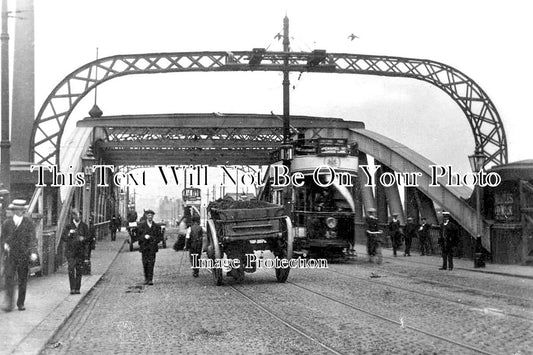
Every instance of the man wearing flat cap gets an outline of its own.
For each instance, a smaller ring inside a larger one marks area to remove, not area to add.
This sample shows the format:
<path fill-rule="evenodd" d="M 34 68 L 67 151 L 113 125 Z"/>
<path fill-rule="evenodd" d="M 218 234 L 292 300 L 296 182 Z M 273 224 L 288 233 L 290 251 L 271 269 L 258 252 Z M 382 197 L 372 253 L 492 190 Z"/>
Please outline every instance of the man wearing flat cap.
<path fill-rule="evenodd" d="M 159 225 L 153 221 L 154 211 L 150 209 L 145 211 L 146 219 L 139 224 L 138 227 L 139 249 L 142 254 L 142 259 L 145 281 L 145 285 L 153 285 L 153 273 L 158 245 L 162 238 L 161 233 L 161 229 Z"/>
<path fill-rule="evenodd" d="M 26 289 L 29 271 L 29 262 L 37 260 L 37 241 L 33 224 L 28 217 L 23 216 L 26 206 L 26 200 L 15 199 L 7 208 L 13 212 L 13 217 L 6 219 L 2 225 L 0 242 L 5 260 L 6 306 L 2 309 L 7 312 L 12 311 L 14 307 L 14 290 L 16 282 L 15 275 L 18 276 L 18 291 L 17 306 L 20 311 L 25 311 L 25 304 Z"/>

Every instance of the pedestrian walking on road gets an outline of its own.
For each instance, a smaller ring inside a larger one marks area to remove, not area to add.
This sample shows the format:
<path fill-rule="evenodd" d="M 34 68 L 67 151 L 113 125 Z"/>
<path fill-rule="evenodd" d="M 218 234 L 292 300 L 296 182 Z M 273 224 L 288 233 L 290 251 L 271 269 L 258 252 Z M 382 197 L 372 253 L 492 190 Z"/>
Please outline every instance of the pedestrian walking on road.
<path fill-rule="evenodd" d="M 142 259 L 145 281 L 145 285 L 153 285 L 153 272 L 156 258 L 156 254 L 158 251 L 158 244 L 162 239 L 160 226 L 153 221 L 154 211 L 149 209 L 144 212 L 146 219 L 138 224 L 139 249 L 142 254 Z"/>
<path fill-rule="evenodd" d="M 111 236 L 111 241 L 115 241 L 116 239 L 116 234 L 117 230 L 119 227 L 118 220 L 114 214 L 113 214 L 111 219 L 109 223 L 109 228 Z"/>
<path fill-rule="evenodd" d="M 380 264 L 382 263 L 382 259 L 381 246 L 382 242 L 381 239 L 382 231 L 379 230 L 378 220 L 375 214 L 375 209 L 370 207 L 367 211 L 366 223 L 367 227 L 366 233 L 367 239 L 367 252 L 369 257 L 369 261 L 372 262 L 374 257 L 377 257 L 377 263 Z"/>
<path fill-rule="evenodd" d="M 70 294 L 80 294 L 81 284 L 84 262 L 86 255 L 87 242 L 90 238 L 89 228 L 87 224 L 81 221 L 80 213 L 77 209 L 73 209 L 71 213 L 72 218 L 70 222 L 66 225 L 61 238 L 65 246 L 65 253 L 67 258 L 70 289 Z"/>
<path fill-rule="evenodd" d="M 391 222 L 389 224 L 389 230 L 391 235 L 391 239 L 393 251 L 393 254 L 396 258 L 397 254 L 397 250 L 401 247 L 402 243 L 402 233 L 400 225 L 400 221 L 397 219 L 398 215 L 398 213 L 393 213 L 393 218 Z"/>
<path fill-rule="evenodd" d="M 443 221 L 440 227 L 440 231 L 439 244 L 441 246 L 443 263 L 440 270 L 453 270 L 453 254 L 456 247 L 458 243 L 458 230 L 455 224 L 450 220 L 450 216 L 448 212 L 443 212 Z"/>
<path fill-rule="evenodd" d="M 203 242 L 203 230 L 200 224 L 200 216 L 194 215 L 192 218 L 192 225 L 190 228 L 189 239 L 188 243 L 189 247 L 189 253 L 190 257 L 191 265 L 194 266 L 193 259 L 193 255 L 197 255 L 197 259 L 201 258 Z M 199 277 L 199 268 L 193 268 L 193 277 Z"/>
<path fill-rule="evenodd" d="M 29 262 L 38 260 L 37 247 L 37 241 L 34 226 L 31 220 L 23 215 L 25 208 L 26 201 L 17 199 L 8 206 L 8 210 L 13 212 L 13 217 L 6 219 L 2 225 L 0 238 L 2 249 L 2 257 L 4 261 L 5 286 L 6 290 L 6 304 L 3 310 L 9 312 L 13 310 L 14 306 L 14 292 L 16 281 L 16 277 L 18 277 L 18 289 L 17 306 L 20 311 L 25 311 L 25 302 L 27 283 L 29 271 Z"/>
<path fill-rule="evenodd" d="M 413 218 L 408 216 L 407 221 L 404 230 L 405 245 L 404 256 L 411 256 L 410 253 L 413 238 L 416 238 L 417 230 L 418 227 L 415 223 L 414 225 Z"/>
<path fill-rule="evenodd" d="M 94 214 L 89 215 L 88 232 L 88 236 L 85 241 L 85 256 L 82 273 L 84 275 L 91 275 L 91 256 L 92 252 L 95 248 L 96 242 L 96 232 L 94 224 Z"/>
<path fill-rule="evenodd" d="M 431 226 L 427 223 L 427 219 L 425 218 L 421 218 L 422 224 L 419 226 L 417 234 L 419 239 L 421 255 L 423 256 L 426 255 L 431 255 L 432 252 L 430 248 L 430 242 L 429 237 L 430 239 L 429 231 Z"/>

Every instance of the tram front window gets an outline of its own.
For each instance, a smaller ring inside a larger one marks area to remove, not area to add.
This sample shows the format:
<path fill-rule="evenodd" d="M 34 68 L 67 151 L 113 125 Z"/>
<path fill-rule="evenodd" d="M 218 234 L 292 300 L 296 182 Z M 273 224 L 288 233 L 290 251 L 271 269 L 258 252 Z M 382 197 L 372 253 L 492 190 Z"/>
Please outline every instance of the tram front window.
<path fill-rule="evenodd" d="M 306 177 L 306 180 L 303 186 L 296 189 L 295 197 L 296 209 L 300 211 L 313 212 L 330 212 L 336 210 L 334 196 L 334 191 L 332 187 L 321 187 L 316 185 L 310 177 Z"/>

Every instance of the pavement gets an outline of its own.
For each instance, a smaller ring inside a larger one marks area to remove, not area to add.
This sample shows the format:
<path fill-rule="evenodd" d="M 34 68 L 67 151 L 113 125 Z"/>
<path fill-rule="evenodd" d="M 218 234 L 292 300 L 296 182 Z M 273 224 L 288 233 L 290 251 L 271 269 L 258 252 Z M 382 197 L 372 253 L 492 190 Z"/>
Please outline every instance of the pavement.
<path fill-rule="evenodd" d="M 490 274 L 530 279 L 533 279 L 533 266 L 493 264 L 487 262 L 485 267 L 481 268 L 474 268 L 474 264 L 473 260 L 469 259 L 454 258 L 454 269 L 461 270 L 465 270 L 473 272 Z M 442 266 L 442 257 L 439 255 L 422 256 L 416 251 L 411 252 L 412 257 L 404 257 L 402 249 L 398 250 L 397 257 L 393 256 L 392 248 L 383 248 L 382 253 L 384 259 L 393 259 L 398 262 L 413 263 L 417 264 L 422 268 L 432 267 L 437 269 Z M 366 245 L 356 244 L 355 249 L 359 257 L 367 257 L 366 249 Z"/>
<path fill-rule="evenodd" d="M 70 290 L 66 263 L 54 274 L 41 277 L 30 277 L 28 284 L 25 306 L 26 310 L 21 312 L 16 309 L 8 313 L 0 311 L 0 354 L 39 354 L 56 332 L 88 294 L 107 271 L 117 256 L 126 241 L 127 232 L 117 233 L 116 241 L 97 241 L 96 247 L 91 256 L 92 274 L 82 277 L 81 294 L 77 295 L 70 295 Z M 5 291 L 0 291 L 0 301 L 4 305 Z"/>
<path fill-rule="evenodd" d="M 26 304 L 26 311 L 22 312 L 15 310 L 9 313 L 0 312 L 0 354 L 39 354 L 58 330 L 67 320 L 76 308 L 104 275 L 110 267 L 125 243 L 127 234 L 123 232 L 117 234 L 116 242 L 104 241 L 99 241 L 92 255 L 92 275 L 83 277 L 82 282 L 81 295 L 70 295 L 66 265 L 60 268 L 55 274 L 42 277 L 31 277 L 28 284 Z M 473 260 L 454 259 L 455 269 L 512 277 L 533 279 L 533 267 L 513 265 L 487 264 L 485 268 L 473 268 Z M 422 268 L 438 268 L 443 260 L 438 256 L 421 256 L 415 252 L 409 257 L 403 257 L 403 253 L 399 253 L 398 257 L 394 258 L 391 249 L 383 249 L 384 258 L 390 258 L 399 263 L 407 263 Z M 359 258 L 364 258 L 366 249 L 365 245 L 356 245 L 356 250 Z M 0 300 L 4 299 L 3 290 L 0 294 Z M 53 347 L 54 343 L 47 346 Z"/>

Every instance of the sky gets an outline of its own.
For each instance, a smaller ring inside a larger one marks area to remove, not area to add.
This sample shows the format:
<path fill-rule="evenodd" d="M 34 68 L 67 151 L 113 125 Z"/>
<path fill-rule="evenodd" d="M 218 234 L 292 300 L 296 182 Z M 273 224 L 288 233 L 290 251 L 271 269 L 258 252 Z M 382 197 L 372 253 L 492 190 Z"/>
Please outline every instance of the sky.
<path fill-rule="evenodd" d="M 533 158 L 533 145 L 530 138 L 533 126 L 529 105 L 532 93 L 533 71 L 527 69 L 532 56 L 531 35 L 533 31 L 530 7 L 527 1 L 508 0 L 432 1 L 278 1 L 258 2 L 250 1 L 90 0 L 35 0 L 36 113 L 52 89 L 73 70 L 96 58 L 96 47 L 100 58 L 118 54 L 199 51 L 233 51 L 264 47 L 274 51 L 282 50 L 282 43 L 273 37 L 282 30 L 284 15 L 290 19 L 291 51 L 325 49 L 329 52 L 397 56 L 428 59 L 448 64 L 466 74 L 482 87 L 495 105 L 503 122 L 508 142 L 509 162 Z M 291 114 L 336 117 L 364 122 L 367 128 L 399 141 L 437 163 L 453 165 L 459 171 L 469 171 L 467 156 L 473 152 L 474 140 L 466 119 L 457 105 L 443 92 L 429 84 L 409 79 L 340 74 L 294 73 L 291 77 Z M 110 81 L 98 87 L 98 104 L 105 115 L 124 114 L 189 112 L 282 113 L 282 73 L 249 72 L 245 73 L 182 73 L 128 76 Z M 89 94 L 73 113 L 68 127 L 72 127 L 74 121 L 86 117 L 95 97 Z M 352 41 L 347 37 L 352 33 L 360 37 Z"/>

